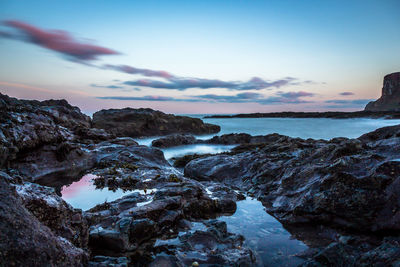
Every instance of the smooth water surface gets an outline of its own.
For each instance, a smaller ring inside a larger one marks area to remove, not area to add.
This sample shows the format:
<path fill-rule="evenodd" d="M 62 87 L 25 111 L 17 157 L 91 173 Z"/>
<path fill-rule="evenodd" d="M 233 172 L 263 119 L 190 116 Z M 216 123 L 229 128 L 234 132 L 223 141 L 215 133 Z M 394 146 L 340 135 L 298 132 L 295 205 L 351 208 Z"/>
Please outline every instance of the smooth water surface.
<path fill-rule="evenodd" d="M 252 249 L 257 255 L 258 266 L 298 266 L 303 260 L 293 255 L 307 249 L 307 246 L 302 242 L 291 238 L 291 234 L 283 228 L 281 224 L 273 217 L 266 212 L 260 201 L 248 197 L 245 200 L 237 202 L 237 211 L 231 216 L 223 216 L 218 219 L 227 222 L 228 231 L 245 236 L 245 245 Z"/>
<path fill-rule="evenodd" d="M 356 138 L 366 133 L 382 127 L 400 124 L 400 120 L 375 119 L 365 118 L 343 119 L 315 118 L 237 118 L 217 119 L 212 118 L 208 119 L 203 119 L 205 122 L 220 125 L 222 130 L 217 134 L 219 135 L 231 133 L 247 133 L 253 135 L 264 135 L 274 133 L 285 135 L 292 137 L 299 137 L 305 139 L 309 138 L 318 139 L 330 139 L 336 137 L 341 137 Z M 207 138 L 210 136 L 205 136 L 202 138 Z"/>
<path fill-rule="evenodd" d="M 83 210 L 87 210 L 99 204 L 106 202 L 110 202 L 132 193 L 137 192 L 145 194 L 143 190 L 126 190 L 118 189 L 114 191 L 108 190 L 108 188 L 100 189 L 96 189 L 95 185 L 94 185 L 92 180 L 98 176 L 91 174 L 87 174 L 78 181 L 71 184 L 63 187 L 61 191 L 62 198 L 73 207 L 78 208 Z M 154 192 L 154 190 L 148 189 L 145 193 L 150 194 Z"/>

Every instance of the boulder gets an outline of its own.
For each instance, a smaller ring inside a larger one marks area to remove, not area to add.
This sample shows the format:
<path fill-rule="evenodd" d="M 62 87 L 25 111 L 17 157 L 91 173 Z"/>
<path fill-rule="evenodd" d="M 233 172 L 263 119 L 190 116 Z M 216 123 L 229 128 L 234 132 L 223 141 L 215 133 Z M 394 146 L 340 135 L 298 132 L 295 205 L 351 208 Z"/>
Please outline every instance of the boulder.
<path fill-rule="evenodd" d="M 206 134 L 216 133 L 220 131 L 220 126 L 205 123 L 200 119 L 183 116 L 177 116 L 170 114 L 166 114 L 160 111 L 156 111 L 151 109 L 139 109 L 125 108 L 123 109 L 112 109 L 99 111 L 93 114 L 93 127 L 104 129 L 110 133 L 120 136 L 136 137 L 147 136 L 155 136 L 172 134 L 177 133 Z"/>
<path fill-rule="evenodd" d="M 193 135 L 187 134 L 172 134 L 174 135 L 169 135 L 152 141 L 152 146 L 155 147 L 162 148 L 166 148 L 176 146 L 187 145 L 196 143 L 196 139 Z"/>
<path fill-rule="evenodd" d="M 7 182 L 3 174 L 0 178 L 0 251 L 0 262 L 12 266 L 85 266 L 88 262 L 88 254 L 83 249 L 75 247 L 70 241 L 56 234 L 43 224 L 25 208 L 21 200 Z"/>

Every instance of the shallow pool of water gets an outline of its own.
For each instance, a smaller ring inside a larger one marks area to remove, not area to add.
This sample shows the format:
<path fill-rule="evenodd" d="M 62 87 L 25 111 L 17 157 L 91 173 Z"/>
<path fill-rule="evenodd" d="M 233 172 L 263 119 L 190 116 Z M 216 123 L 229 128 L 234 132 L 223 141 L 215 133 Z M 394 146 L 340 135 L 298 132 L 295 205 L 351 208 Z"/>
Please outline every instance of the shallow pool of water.
<path fill-rule="evenodd" d="M 245 245 L 257 253 L 258 266 L 298 266 L 303 260 L 293 255 L 307 249 L 307 246 L 302 242 L 293 238 L 289 232 L 285 230 L 280 222 L 266 212 L 261 202 L 255 199 L 247 198 L 245 200 L 237 202 L 237 211 L 231 216 L 224 216 L 217 219 L 227 222 L 228 232 L 242 234 L 245 238 Z"/>
<path fill-rule="evenodd" d="M 144 190 L 126 190 L 118 189 L 114 191 L 108 190 L 108 188 L 100 189 L 96 189 L 95 185 L 94 185 L 92 180 L 98 176 L 91 174 L 87 174 L 78 181 L 66 186 L 63 186 L 61 192 L 62 198 L 73 207 L 78 208 L 83 210 L 87 210 L 99 204 L 106 202 L 110 202 L 120 198 L 126 195 L 137 192 L 141 194 L 150 194 L 156 191 L 148 188 L 145 193 Z M 139 204 L 137 205 L 144 205 L 145 203 Z"/>

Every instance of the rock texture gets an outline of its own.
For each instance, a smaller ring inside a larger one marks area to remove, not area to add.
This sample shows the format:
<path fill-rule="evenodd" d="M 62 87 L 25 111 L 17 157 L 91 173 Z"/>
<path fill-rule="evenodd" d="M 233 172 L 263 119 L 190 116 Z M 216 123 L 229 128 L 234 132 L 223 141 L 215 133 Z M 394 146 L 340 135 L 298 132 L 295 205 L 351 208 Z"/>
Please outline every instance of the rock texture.
<path fill-rule="evenodd" d="M 384 127 L 364 135 L 357 139 L 336 138 L 329 141 L 293 138 L 277 135 L 270 136 L 269 142 L 253 145 L 242 145 L 231 152 L 194 159 L 187 164 L 184 170 L 185 176 L 202 181 L 212 181 L 240 187 L 261 200 L 268 211 L 288 228 L 298 225 L 321 225 L 343 230 L 348 233 L 363 233 L 362 237 L 351 234 L 354 242 L 346 245 L 337 244 L 337 237 L 332 238 L 332 244 L 315 254 L 313 261 L 323 265 L 338 266 L 350 265 L 355 266 L 362 261 L 364 266 L 374 264 L 376 258 L 388 263 L 397 262 L 400 249 L 398 245 L 400 217 L 400 126 Z M 388 255 L 383 254 L 383 247 L 388 247 Z M 301 238 L 307 240 L 307 235 L 303 234 Z M 383 242 L 382 236 L 386 238 Z"/>
<path fill-rule="evenodd" d="M 33 215 L 32 215 L 12 188 L 7 182 L 11 179 L 5 174 L 0 172 L 0 264 L 6 266 L 85 266 L 88 262 L 88 253 L 82 249 L 74 246 L 70 241 L 52 232 L 48 227 L 43 224 Z"/>
<path fill-rule="evenodd" d="M 400 111 L 400 72 L 395 72 L 397 73 L 392 73 L 385 76 L 384 78 L 381 97 L 378 100 L 368 103 L 364 110 L 369 111 Z"/>
<path fill-rule="evenodd" d="M 93 114 L 93 127 L 104 129 L 109 132 L 118 136 L 127 136 L 132 137 L 151 136 L 164 135 L 176 133 L 208 134 L 220 132 L 220 127 L 216 125 L 208 124 L 199 119 L 182 116 L 177 116 L 150 109 L 138 109 L 126 108 L 124 109 L 116 109 L 102 110 Z"/>
<path fill-rule="evenodd" d="M 174 135 L 169 135 L 155 140 L 151 143 L 153 147 L 166 148 L 176 146 L 193 144 L 197 142 L 196 138 L 192 135 L 186 134 L 172 134 Z"/>

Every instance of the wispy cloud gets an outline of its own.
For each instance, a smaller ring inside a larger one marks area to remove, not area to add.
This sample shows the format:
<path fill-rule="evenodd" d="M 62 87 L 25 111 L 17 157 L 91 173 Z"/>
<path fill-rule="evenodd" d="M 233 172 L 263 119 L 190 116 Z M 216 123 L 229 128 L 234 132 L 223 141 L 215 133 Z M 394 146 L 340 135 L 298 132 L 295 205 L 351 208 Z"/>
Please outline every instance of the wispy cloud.
<path fill-rule="evenodd" d="M 101 88 L 116 89 L 120 89 L 125 88 L 121 86 L 111 85 L 106 86 L 94 84 L 90 84 L 91 87 Z"/>
<path fill-rule="evenodd" d="M 246 82 L 236 81 L 224 81 L 216 79 L 190 78 L 186 78 L 173 76 L 164 81 L 155 80 L 147 79 L 142 79 L 124 82 L 124 84 L 132 86 L 140 86 L 153 88 L 160 89 L 171 89 L 183 91 L 188 89 L 197 88 L 203 89 L 218 88 L 222 88 L 230 90 L 258 90 L 274 88 L 279 88 L 283 86 L 290 85 L 292 81 L 296 80 L 295 78 L 289 77 L 273 81 L 267 81 L 257 77 L 255 77 Z"/>
<path fill-rule="evenodd" d="M 116 90 L 120 91 L 125 92 L 142 91 L 141 90 L 140 88 L 127 88 L 122 86 L 116 85 L 100 85 L 92 83 L 90 86 L 96 88 L 104 88 L 109 89 Z"/>
<path fill-rule="evenodd" d="M 67 32 L 59 30 L 44 30 L 24 22 L 13 20 L 3 21 L 3 25 L 4 25 L 17 30 L 19 32 L 1 32 L 0 37 L 22 41 L 34 44 L 50 50 L 58 52 L 74 61 L 82 62 L 97 60 L 99 56 L 108 55 L 115 55 L 120 53 L 118 51 L 88 43 L 80 42 Z"/>
<path fill-rule="evenodd" d="M 116 65 L 106 64 L 102 66 L 104 67 L 102 68 L 109 69 L 110 69 L 122 72 L 129 74 L 138 74 L 149 77 L 159 77 L 168 79 L 173 77 L 175 76 L 169 73 L 170 72 L 146 69 L 138 68 L 126 65 Z"/>
<path fill-rule="evenodd" d="M 198 102 L 221 103 L 258 103 L 264 105 L 270 105 L 284 103 L 295 104 L 306 103 L 310 103 L 313 101 L 308 101 L 300 98 L 307 97 L 311 97 L 315 95 L 312 93 L 300 91 L 301 92 L 279 92 L 274 96 L 266 97 L 263 95 L 258 93 L 250 92 L 239 93 L 235 95 L 219 95 L 213 94 L 197 95 L 189 96 L 189 98 L 179 98 L 163 96 L 143 96 L 139 97 L 123 96 L 115 96 L 97 97 L 100 99 L 125 100 L 158 101 L 165 101 L 188 102 Z"/>
<path fill-rule="evenodd" d="M 191 99 L 187 99 L 177 98 L 165 96 L 147 95 L 149 96 L 140 96 L 136 97 L 132 96 L 113 96 L 97 97 L 99 99 L 118 100 L 129 101 L 135 100 L 133 101 L 154 101 L 163 102 L 167 101 L 184 102 L 202 102 L 201 100 Z"/>
<path fill-rule="evenodd" d="M 164 70 L 155 70 L 135 67 L 127 65 L 120 65 L 106 64 L 97 66 L 90 63 L 96 60 L 101 56 L 108 55 L 116 55 L 121 53 L 111 49 L 80 41 L 73 37 L 70 33 L 60 30 L 45 30 L 21 21 L 15 20 L 3 21 L 3 25 L 15 31 L 0 31 L 0 38 L 7 38 L 27 42 L 59 53 L 70 60 L 102 69 L 114 70 L 124 73 L 149 77 L 160 78 L 158 79 L 141 79 L 126 81 L 122 84 L 137 88 L 138 86 L 159 89 L 169 89 L 182 91 L 197 88 L 203 89 L 220 88 L 235 91 L 258 90 L 277 88 L 291 85 L 314 84 L 312 80 L 301 81 L 292 77 L 287 77 L 275 80 L 265 80 L 258 77 L 254 77 L 247 81 L 224 81 L 217 79 L 210 79 L 191 77 L 181 77 Z M 120 86 L 111 85 L 105 87 L 111 89 L 121 89 Z M 280 97 L 286 99 L 293 99 L 282 95 Z M 96 88 L 101 86 L 92 86 Z"/>
<path fill-rule="evenodd" d="M 355 94 L 352 92 L 342 92 L 338 94 L 344 96 L 350 96 Z"/>

